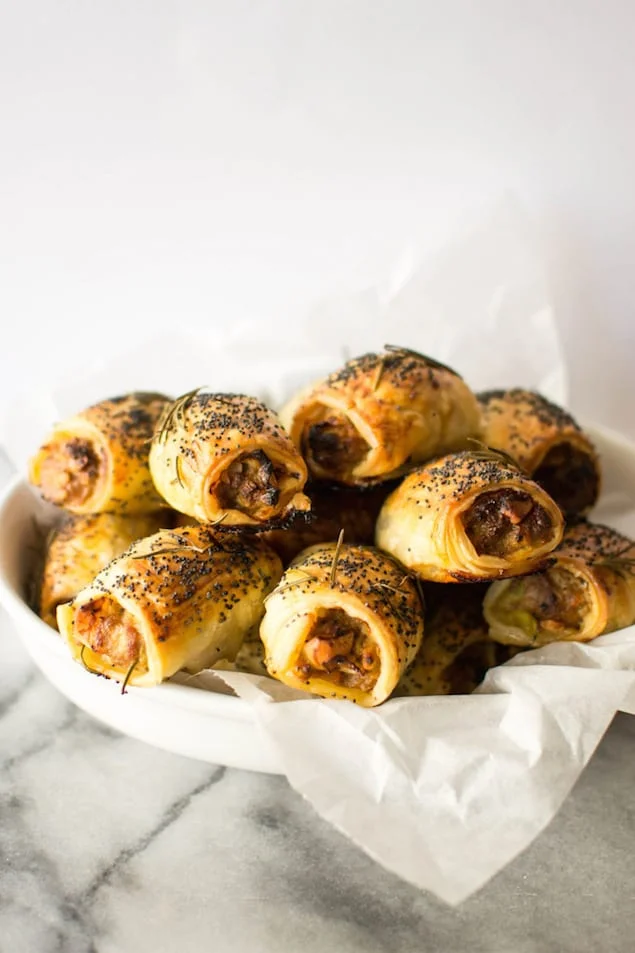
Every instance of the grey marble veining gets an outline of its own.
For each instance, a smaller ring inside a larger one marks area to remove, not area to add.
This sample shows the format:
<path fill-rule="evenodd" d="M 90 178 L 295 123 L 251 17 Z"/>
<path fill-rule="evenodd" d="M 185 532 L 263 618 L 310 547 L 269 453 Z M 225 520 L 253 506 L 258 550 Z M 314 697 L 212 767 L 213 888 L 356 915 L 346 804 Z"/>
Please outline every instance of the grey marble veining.
<path fill-rule="evenodd" d="M 635 865 L 632 858 L 635 830 L 635 718 L 619 716 L 559 816 L 539 840 L 477 895 L 453 910 L 386 873 L 321 820 L 282 779 L 206 765 L 162 752 L 116 734 L 76 710 L 35 671 L 3 616 L 0 634 L 0 953 L 225 953 L 320 953 L 332 949 L 370 953 L 455 953 L 581 953 L 599 950 L 629 953 L 635 948 Z"/>

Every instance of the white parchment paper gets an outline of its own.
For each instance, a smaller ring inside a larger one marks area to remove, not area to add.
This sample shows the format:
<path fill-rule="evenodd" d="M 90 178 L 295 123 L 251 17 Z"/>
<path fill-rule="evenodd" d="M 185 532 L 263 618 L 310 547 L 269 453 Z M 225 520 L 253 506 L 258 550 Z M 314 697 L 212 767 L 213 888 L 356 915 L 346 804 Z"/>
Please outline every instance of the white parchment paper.
<path fill-rule="evenodd" d="M 219 673 L 225 682 L 252 705 L 258 724 L 276 748 L 289 781 L 319 813 L 385 867 L 452 904 L 473 893 L 532 841 L 553 817 L 589 759 L 617 710 L 635 712 L 635 627 L 597 639 L 591 645 L 559 644 L 527 653 L 490 672 L 483 686 L 473 696 L 397 699 L 369 712 L 346 702 L 317 700 L 265 678 L 234 672 Z M 455 366 L 475 389 L 496 386 L 532 386 L 566 405 L 566 364 L 539 259 L 527 227 L 513 206 L 503 205 L 484 223 L 433 260 L 421 264 L 410 254 L 371 289 L 323 302 L 289 329 L 272 322 L 215 328 L 207 337 L 187 335 L 185 316 L 175 316 L 175 333 L 166 339 L 143 340 L 114 352 L 106 341 L 99 361 L 80 374 L 57 364 L 60 379 L 51 381 L 47 394 L 31 393 L 2 422 L 2 440 L 11 459 L 21 470 L 53 422 L 96 400 L 128 390 L 153 389 L 179 395 L 197 385 L 264 395 L 275 406 L 296 388 L 338 366 L 344 358 L 387 343 L 407 345 Z M 611 481 L 601 515 L 614 526 L 634 532 L 635 492 L 611 492 Z M 211 682 L 205 678 L 187 680 L 194 690 L 206 690 Z"/>

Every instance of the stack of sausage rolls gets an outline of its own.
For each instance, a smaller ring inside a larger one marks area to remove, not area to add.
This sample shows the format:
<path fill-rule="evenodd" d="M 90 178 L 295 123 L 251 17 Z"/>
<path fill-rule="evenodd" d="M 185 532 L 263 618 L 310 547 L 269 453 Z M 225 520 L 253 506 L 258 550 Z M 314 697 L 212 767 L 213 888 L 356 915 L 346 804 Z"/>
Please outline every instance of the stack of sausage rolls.
<path fill-rule="evenodd" d="M 594 445 L 569 414 L 536 393 L 518 389 L 475 394 L 454 370 L 407 348 L 391 347 L 356 359 L 300 393 L 277 414 L 254 397 L 196 389 L 174 400 L 159 394 L 137 393 L 101 402 L 55 428 L 31 463 L 30 480 L 64 515 L 48 542 L 38 592 L 38 614 L 61 634 L 73 656 L 90 671 L 128 685 L 153 686 L 182 669 L 195 672 L 221 662 L 268 675 L 313 694 L 375 707 L 391 696 L 470 693 L 488 670 L 522 650 L 559 640 L 585 641 L 635 622 L 635 544 L 612 529 L 586 520 L 600 491 L 600 465 Z"/>

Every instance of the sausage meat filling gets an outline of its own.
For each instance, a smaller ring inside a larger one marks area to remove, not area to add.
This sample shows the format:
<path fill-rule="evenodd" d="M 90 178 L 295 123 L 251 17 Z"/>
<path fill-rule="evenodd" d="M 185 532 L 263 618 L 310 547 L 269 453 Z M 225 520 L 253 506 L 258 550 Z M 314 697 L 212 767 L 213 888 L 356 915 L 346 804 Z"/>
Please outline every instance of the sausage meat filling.
<path fill-rule="evenodd" d="M 75 629 L 78 639 L 94 653 L 102 657 L 107 664 L 124 672 L 136 661 L 138 671 L 147 671 L 147 659 L 143 642 L 132 615 L 125 610 L 114 600 L 106 596 L 92 600 L 79 608 L 75 620 Z"/>
<path fill-rule="evenodd" d="M 567 443 L 561 443 L 551 448 L 534 474 L 534 478 L 549 494 L 565 513 L 582 513 L 589 509 L 596 501 L 599 490 L 599 481 L 597 469 L 591 455 L 582 449 L 573 447 Z"/>
<path fill-rule="evenodd" d="M 379 658 L 367 624 L 350 616 L 342 609 L 328 609 L 320 613 L 304 645 L 297 667 L 298 674 L 303 678 L 318 677 L 335 685 L 369 691 L 374 687 L 379 674 Z"/>
<path fill-rule="evenodd" d="M 581 632 L 589 605 L 588 585 L 585 580 L 561 567 L 556 566 L 546 571 L 511 581 L 497 600 L 495 607 L 496 616 L 500 621 L 521 629 L 537 644 L 546 641 L 575 637 Z"/>
<path fill-rule="evenodd" d="M 77 437 L 71 437 L 66 440 L 52 445 L 41 465 L 40 484 L 43 495 L 47 500 L 58 506 L 83 504 L 92 494 L 99 474 L 100 462 L 94 446 L 90 441 Z"/>
<path fill-rule="evenodd" d="M 214 488 L 219 504 L 226 509 L 236 509 L 256 519 L 269 519 L 278 512 L 281 494 L 280 485 L 281 469 L 277 468 L 263 451 L 258 450 L 241 455 L 229 465 Z"/>
<path fill-rule="evenodd" d="M 346 416 L 335 411 L 330 411 L 324 419 L 309 425 L 305 430 L 302 443 L 303 453 L 314 472 L 326 474 L 335 479 L 344 479 L 350 476 L 355 467 L 364 460 L 369 450 L 368 444 Z"/>
<path fill-rule="evenodd" d="M 546 510 L 532 499 L 528 494 L 521 491 L 506 487 L 481 494 L 463 516 L 462 521 L 467 535 L 478 554 L 505 558 L 521 550 L 547 542 L 552 534 L 552 522 Z"/>

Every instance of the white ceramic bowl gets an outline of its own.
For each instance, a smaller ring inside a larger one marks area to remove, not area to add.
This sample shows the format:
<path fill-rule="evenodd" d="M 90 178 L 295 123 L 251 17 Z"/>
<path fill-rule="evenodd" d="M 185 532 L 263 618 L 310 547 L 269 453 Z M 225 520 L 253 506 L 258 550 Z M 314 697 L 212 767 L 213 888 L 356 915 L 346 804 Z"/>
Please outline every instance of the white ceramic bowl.
<path fill-rule="evenodd" d="M 36 526 L 53 522 L 54 510 L 40 499 L 22 479 L 15 479 L 0 497 L 0 597 L 33 660 L 49 680 L 70 700 L 96 718 L 124 733 L 161 748 L 213 763 L 272 773 L 281 773 L 279 762 L 267 738 L 260 733 L 248 704 L 235 697 L 169 681 L 155 688 L 130 688 L 122 697 L 118 683 L 93 676 L 72 660 L 61 640 L 28 606 L 26 596 L 35 550 L 38 545 Z M 617 434 L 589 427 L 601 455 L 605 477 L 602 498 L 593 517 L 635 536 L 635 446 Z"/>
<path fill-rule="evenodd" d="M 116 682 L 93 676 L 72 660 L 60 637 L 29 608 L 26 599 L 29 577 L 36 549 L 39 544 L 37 526 L 51 524 L 55 512 L 37 496 L 26 482 L 18 478 L 7 487 L 0 500 L 0 598 L 32 658 L 50 682 L 75 704 L 96 718 L 126 734 L 161 748 L 212 763 L 271 773 L 281 773 L 276 756 L 266 738 L 262 737 L 248 704 L 233 696 L 168 682 L 154 688 L 128 688 L 124 696 Z"/>

